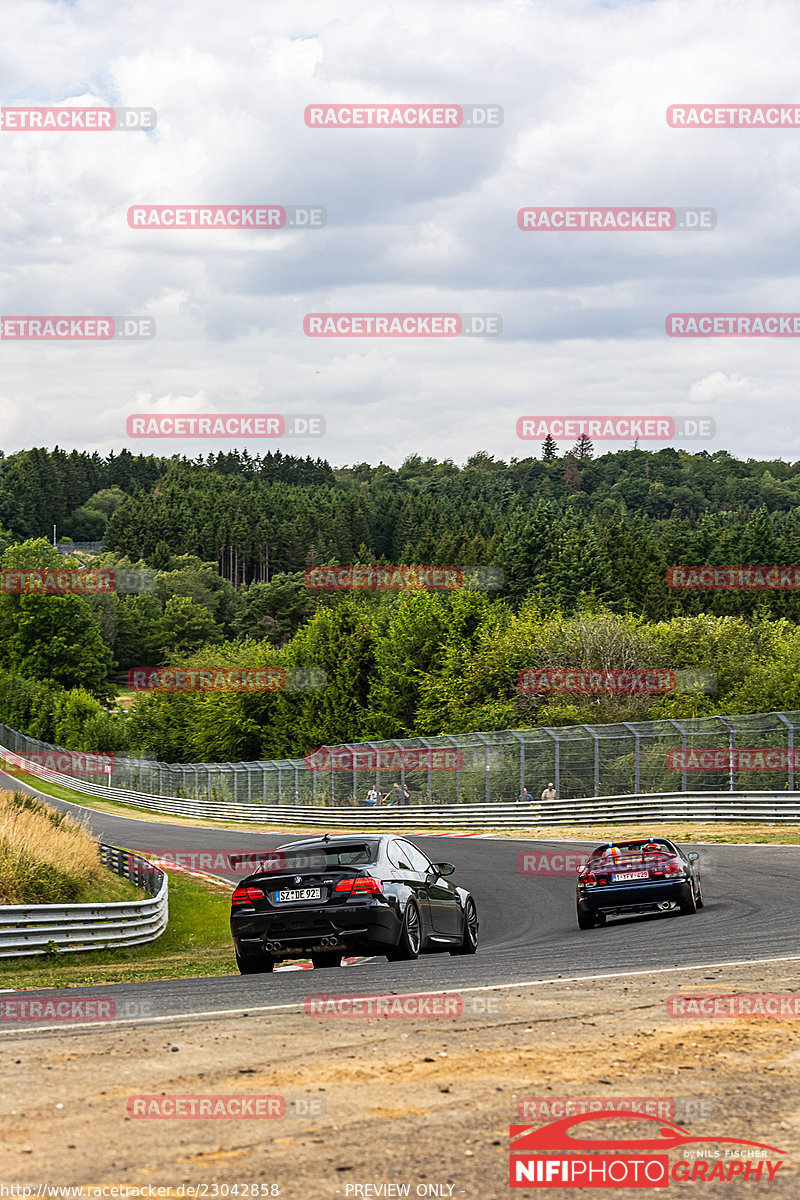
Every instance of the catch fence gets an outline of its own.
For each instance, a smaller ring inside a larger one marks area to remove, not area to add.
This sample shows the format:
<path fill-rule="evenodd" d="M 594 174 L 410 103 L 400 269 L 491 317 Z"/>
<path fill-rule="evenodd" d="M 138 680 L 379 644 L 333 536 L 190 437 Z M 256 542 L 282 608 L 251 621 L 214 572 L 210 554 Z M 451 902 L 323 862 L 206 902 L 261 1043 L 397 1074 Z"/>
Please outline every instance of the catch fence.
<path fill-rule="evenodd" d="M 74 776 L 76 788 L 97 795 L 105 788 L 157 797 L 203 801 L 225 812 L 226 806 L 367 808 L 367 794 L 374 786 L 384 808 L 457 805 L 502 805 L 515 802 L 525 786 L 536 801 L 549 783 L 554 784 L 555 800 L 649 794 L 794 791 L 800 789 L 800 743 L 795 757 L 796 731 L 800 731 L 800 712 L 774 713 L 498 731 L 367 742 L 323 748 L 306 758 L 237 763 L 167 763 L 128 757 L 78 755 L 26 736 L 0 723 L 0 766 L 13 771 L 16 754 L 38 775 Z M 64 767 L 64 755 L 76 765 Z"/>

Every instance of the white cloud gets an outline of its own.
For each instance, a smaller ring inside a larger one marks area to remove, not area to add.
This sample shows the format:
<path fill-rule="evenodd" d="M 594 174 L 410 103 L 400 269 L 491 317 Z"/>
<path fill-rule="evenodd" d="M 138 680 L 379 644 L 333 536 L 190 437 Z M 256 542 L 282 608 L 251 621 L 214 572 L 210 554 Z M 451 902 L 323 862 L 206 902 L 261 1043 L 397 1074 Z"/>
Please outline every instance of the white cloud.
<path fill-rule="evenodd" d="M 797 340 L 668 339 L 663 322 L 668 311 L 792 311 L 795 307 L 800 130 L 675 130 L 666 126 L 665 108 L 681 101 L 796 101 L 798 12 L 788 0 L 732 11 L 723 0 L 596 4 L 574 0 L 369 3 L 292 4 L 244 0 L 224 8 L 207 0 L 53 3 L 23 0 L 0 11 L 5 105 L 74 104 L 146 105 L 159 110 L 155 133 L 0 133 L 0 227 L 6 244 L 0 278 L 2 314 L 151 314 L 159 327 L 155 340 L 119 346 L 0 342 L 0 426 L 6 451 L 41 442 L 109 451 L 126 445 L 125 420 L 150 395 L 154 410 L 241 412 L 322 412 L 329 428 L 323 442 L 285 442 L 286 452 L 323 454 L 333 461 L 399 461 L 410 452 L 463 459 L 480 448 L 505 458 L 538 449 L 515 438 L 516 416 L 533 413 L 701 414 L 716 418 L 719 438 L 707 447 L 747 455 L 800 457 L 794 422 Z M 442 311 L 503 313 L 505 334 L 485 341 L 311 340 L 301 332 L 308 311 Z M 705 205 L 718 211 L 718 228 L 708 233 L 520 233 L 515 222 L 519 206 L 560 204 Z M 125 212 L 132 203 L 318 203 L 328 210 L 326 229 L 297 233 L 128 229 Z M 506 120 L 498 130 L 318 130 L 304 127 L 306 104 L 352 101 L 500 103 Z M 147 442 L 147 451 L 206 453 L 209 443 Z"/>

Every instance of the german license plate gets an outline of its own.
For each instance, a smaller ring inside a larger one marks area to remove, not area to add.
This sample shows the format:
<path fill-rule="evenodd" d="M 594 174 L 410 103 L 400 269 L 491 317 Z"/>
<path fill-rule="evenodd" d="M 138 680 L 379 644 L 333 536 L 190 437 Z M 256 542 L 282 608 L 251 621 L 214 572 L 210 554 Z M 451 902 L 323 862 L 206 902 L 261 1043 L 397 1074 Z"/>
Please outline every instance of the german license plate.
<path fill-rule="evenodd" d="M 277 903 L 308 900 L 317 900 L 321 898 L 321 888 L 317 887 L 311 887 L 307 888 L 303 888 L 283 890 L 275 892 L 275 899 Z"/>
<path fill-rule="evenodd" d="M 616 874 L 612 875 L 612 882 L 617 882 L 644 879 L 648 879 L 648 871 L 639 871 L 637 872 L 631 872 Z"/>

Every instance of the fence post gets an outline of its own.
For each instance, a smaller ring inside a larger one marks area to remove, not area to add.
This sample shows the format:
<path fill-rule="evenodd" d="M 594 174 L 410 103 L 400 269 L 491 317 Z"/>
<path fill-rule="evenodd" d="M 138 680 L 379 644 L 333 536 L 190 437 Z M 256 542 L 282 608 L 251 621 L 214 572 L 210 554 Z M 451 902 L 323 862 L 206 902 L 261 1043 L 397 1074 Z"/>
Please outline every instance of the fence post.
<path fill-rule="evenodd" d="M 732 792 L 737 790 L 734 769 L 734 752 L 736 744 L 736 735 L 733 726 L 722 715 L 717 715 L 715 719 L 719 720 L 725 725 L 729 732 L 729 775 L 730 783 L 729 790 Z"/>
<path fill-rule="evenodd" d="M 557 798 L 561 799 L 560 776 L 560 744 L 557 734 L 549 727 L 542 727 L 543 732 L 546 732 L 553 740 L 555 749 L 554 752 L 554 784 L 556 791 Z"/>
<path fill-rule="evenodd" d="M 634 737 L 635 753 L 635 771 L 634 794 L 639 794 L 641 782 L 640 777 L 640 737 L 636 729 L 629 722 L 619 722 L 625 727 L 630 730 Z"/>
<path fill-rule="evenodd" d="M 476 731 L 475 734 L 485 746 L 485 803 L 490 804 L 490 782 L 491 774 L 490 751 L 490 744 L 483 734 Z"/>
<path fill-rule="evenodd" d="M 525 762 L 525 746 L 524 741 L 515 730 L 511 730 L 511 734 L 517 741 L 519 748 L 519 755 L 520 769 L 519 774 L 520 778 L 519 783 L 519 794 L 521 797 L 524 788 Z"/>
<path fill-rule="evenodd" d="M 788 788 L 789 792 L 794 790 L 794 726 L 779 712 L 774 714 L 788 727 L 787 744 L 789 755 Z"/>
<path fill-rule="evenodd" d="M 589 732 L 593 739 L 594 777 L 594 793 L 597 798 L 600 794 L 599 759 L 599 736 L 594 730 L 592 726 L 584 724 L 581 727 Z"/>
<path fill-rule="evenodd" d="M 681 772 L 681 789 L 683 793 L 687 792 L 687 768 L 686 764 L 687 734 L 685 728 L 681 726 L 677 720 L 668 717 L 668 722 L 680 731 L 681 737 L 682 767 Z"/>

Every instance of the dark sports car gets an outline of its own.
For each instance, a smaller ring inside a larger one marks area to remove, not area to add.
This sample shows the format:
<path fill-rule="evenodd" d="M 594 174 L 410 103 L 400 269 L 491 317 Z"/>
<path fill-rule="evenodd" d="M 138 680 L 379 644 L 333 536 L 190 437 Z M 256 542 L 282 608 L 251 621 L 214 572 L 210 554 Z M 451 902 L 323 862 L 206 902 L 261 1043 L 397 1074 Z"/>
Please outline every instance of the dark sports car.
<path fill-rule="evenodd" d="M 447 879 L 456 869 L 451 863 L 433 863 L 415 844 L 396 836 L 327 835 L 278 847 L 258 869 L 242 881 L 233 894 L 230 924 L 240 974 L 271 972 L 277 961 L 310 957 L 315 968 L 340 966 L 343 956 L 384 954 L 389 960 L 416 959 L 421 952 L 448 951 L 452 954 L 474 954 L 478 944 L 478 919 L 474 897 Z"/>
<path fill-rule="evenodd" d="M 588 929 L 604 923 L 608 915 L 643 913 L 676 910 L 688 915 L 703 907 L 702 887 L 697 864 L 699 856 L 693 852 L 687 855 L 671 841 L 662 837 L 616 843 L 606 843 L 594 849 L 577 877 L 577 918 L 580 929 Z"/>

